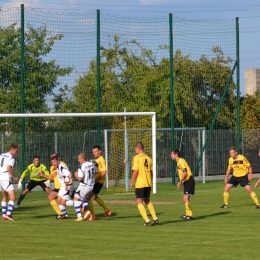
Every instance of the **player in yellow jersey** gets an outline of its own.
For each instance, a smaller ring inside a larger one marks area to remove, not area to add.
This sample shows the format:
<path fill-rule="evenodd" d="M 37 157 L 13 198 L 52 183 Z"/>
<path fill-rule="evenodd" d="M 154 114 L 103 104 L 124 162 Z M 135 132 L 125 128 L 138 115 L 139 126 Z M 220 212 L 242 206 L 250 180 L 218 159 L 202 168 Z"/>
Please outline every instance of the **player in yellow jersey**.
<path fill-rule="evenodd" d="M 180 218 L 184 219 L 189 220 L 193 219 L 193 214 L 190 201 L 190 195 L 194 195 L 195 189 L 195 182 L 192 173 L 188 164 L 185 159 L 181 158 L 180 152 L 177 148 L 171 152 L 171 158 L 177 162 L 177 167 L 178 171 L 179 181 L 177 185 L 177 189 L 179 190 L 181 185 L 183 184 L 184 188 L 183 199 L 185 206 L 186 213 Z"/>
<path fill-rule="evenodd" d="M 18 208 L 28 192 L 29 192 L 37 186 L 39 186 L 45 191 L 49 194 L 50 193 L 50 189 L 49 188 L 46 184 L 46 179 L 40 176 L 39 173 L 41 172 L 45 174 L 45 175 L 49 175 L 49 171 L 47 170 L 46 166 L 40 163 L 40 157 L 36 154 L 33 158 L 33 163 L 28 166 L 24 171 L 20 177 L 20 179 L 18 183 L 18 187 L 21 188 L 22 181 L 29 172 L 30 174 L 30 180 L 26 188 L 21 194 L 15 207 L 16 208 Z"/>
<path fill-rule="evenodd" d="M 228 208 L 229 206 L 229 190 L 233 187 L 237 187 L 238 184 L 245 188 L 250 195 L 256 205 L 256 209 L 260 209 L 260 207 L 257 196 L 256 195 L 253 191 L 250 185 L 250 181 L 253 179 L 252 172 L 252 167 L 248 160 L 242 155 L 237 153 L 237 151 L 235 147 L 231 147 L 230 150 L 230 157 L 228 162 L 228 166 L 225 177 L 224 181 L 226 184 L 224 188 L 224 194 L 223 192 L 224 200 L 224 205 L 221 206 L 221 208 Z M 228 180 L 228 178 L 231 172 L 231 170 L 233 170 L 233 174 L 231 178 Z"/>
<path fill-rule="evenodd" d="M 94 199 L 104 210 L 104 216 L 102 217 L 107 217 L 111 215 L 112 211 L 108 209 L 105 203 L 98 195 L 103 186 L 105 181 L 106 171 L 106 163 L 104 158 L 102 155 L 101 146 L 97 145 L 93 147 L 92 152 L 95 159 L 94 164 L 96 167 L 98 171 L 95 175 L 95 183 L 91 194 L 89 195 L 88 200 L 89 210 L 91 213 L 90 218 L 89 216 L 88 220 L 97 220 L 97 217 L 95 216 L 94 207 L 93 203 L 91 199 Z"/>
<path fill-rule="evenodd" d="M 144 226 L 158 225 L 159 223 L 154 207 L 150 199 L 150 195 L 152 184 L 153 166 L 152 159 L 144 153 L 144 146 L 142 142 L 138 142 L 135 147 L 136 154 L 133 158 L 132 163 L 132 170 L 133 172 L 130 184 L 131 189 L 135 183 L 135 188 L 136 202 L 138 209 L 145 222 Z M 144 201 L 147 206 L 153 219 L 153 224 L 149 219 L 145 208 L 143 204 Z"/>

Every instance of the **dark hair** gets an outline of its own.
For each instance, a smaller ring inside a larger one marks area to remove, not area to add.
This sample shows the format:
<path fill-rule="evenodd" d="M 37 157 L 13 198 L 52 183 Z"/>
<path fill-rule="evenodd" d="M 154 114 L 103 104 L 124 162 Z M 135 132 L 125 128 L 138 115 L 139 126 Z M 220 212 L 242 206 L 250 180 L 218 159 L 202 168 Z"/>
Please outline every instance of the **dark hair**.
<path fill-rule="evenodd" d="M 233 151 L 237 152 L 237 150 L 235 146 L 233 146 L 229 149 L 231 150 L 235 150 Z"/>
<path fill-rule="evenodd" d="M 12 144 L 9 146 L 9 150 L 16 149 L 18 149 L 18 146 L 16 144 Z"/>
<path fill-rule="evenodd" d="M 34 154 L 33 159 L 39 159 L 40 161 L 40 156 L 36 155 L 35 156 Z"/>
<path fill-rule="evenodd" d="M 95 149 L 101 150 L 101 147 L 98 145 L 96 145 L 92 148 Z"/>
<path fill-rule="evenodd" d="M 140 149 L 143 150 L 144 150 L 144 146 L 142 142 L 138 142 L 135 147 Z"/>
<path fill-rule="evenodd" d="M 55 156 L 59 157 L 60 156 L 56 153 L 52 153 L 51 156 L 51 158 Z"/>
<path fill-rule="evenodd" d="M 175 149 L 171 151 L 179 157 L 181 157 L 181 153 L 180 153 L 179 149 Z"/>
<path fill-rule="evenodd" d="M 53 160 L 57 160 L 58 162 L 59 158 L 58 156 L 52 156 L 51 158 L 51 162 Z"/>

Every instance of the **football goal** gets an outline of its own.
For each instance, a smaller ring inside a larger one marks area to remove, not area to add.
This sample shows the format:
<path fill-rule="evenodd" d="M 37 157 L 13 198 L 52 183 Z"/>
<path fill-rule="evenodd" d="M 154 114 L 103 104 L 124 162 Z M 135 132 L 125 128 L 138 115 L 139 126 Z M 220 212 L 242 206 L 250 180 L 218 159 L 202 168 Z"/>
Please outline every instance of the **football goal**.
<path fill-rule="evenodd" d="M 31 164 L 32 156 L 36 154 L 41 156 L 41 160 L 45 165 L 49 165 L 49 157 L 51 153 L 56 152 L 60 155 L 61 159 L 67 163 L 71 172 L 74 173 L 78 167 L 77 155 L 82 152 L 86 153 L 89 160 L 93 160 L 92 151 L 92 147 L 96 145 L 100 145 L 107 165 L 107 172 L 105 186 L 108 192 L 127 192 L 131 191 L 129 187 L 131 176 L 131 161 L 135 153 L 134 147 L 137 142 L 143 142 L 145 149 L 145 153 L 152 158 L 154 171 L 153 178 L 153 193 L 156 193 L 156 112 L 119 112 L 115 113 L 62 113 L 0 114 L 1 125 L 5 126 L 3 131 L 2 141 L 5 145 L 4 151 L 12 141 L 19 145 L 20 154 L 17 163 L 19 171 L 23 169 L 23 165 Z"/>

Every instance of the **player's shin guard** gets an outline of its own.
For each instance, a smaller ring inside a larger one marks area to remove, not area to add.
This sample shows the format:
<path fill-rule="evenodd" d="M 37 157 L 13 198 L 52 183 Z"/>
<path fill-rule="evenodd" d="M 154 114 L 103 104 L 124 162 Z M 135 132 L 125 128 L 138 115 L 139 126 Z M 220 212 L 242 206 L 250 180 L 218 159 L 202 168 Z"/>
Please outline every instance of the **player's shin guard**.
<path fill-rule="evenodd" d="M 68 214 L 66 210 L 66 207 L 60 204 L 59 203 L 59 207 L 62 213 L 62 215 L 66 216 L 67 218 L 68 216 Z"/>
<path fill-rule="evenodd" d="M 148 222 L 149 220 L 148 216 L 147 215 L 146 210 L 143 204 L 141 203 L 139 204 L 138 205 L 138 209 L 145 222 Z"/>
<path fill-rule="evenodd" d="M 7 211 L 7 215 L 11 215 L 14 205 L 14 201 L 11 201 L 11 199 L 8 203 Z"/>
<path fill-rule="evenodd" d="M 96 199 L 96 201 L 102 208 L 103 206 L 104 211 L 107 212 L 108 210 L 103 200 L 99 197 Z"/>
<path fill-rule="evenodd" d="M 192 217 L 192 215 L 193 215 L 191 206 L 190 202 L 186 202 L 185 205 L 186 214 L 184 215 Z"/>
<path fill-rule="evenodd" d="M 150 212 L 152 216 L 153 220 L 157 219 L 157 218 L 153 204 L 150 202 L 147 204 L 146 204 L 148 208 L 148 209 Z"/>
<path fill-rule="evenodd" d="M 224 192 L 223 194 L 224 200 L 224 204 L 228 206 L 229 200 L 229 192 Z"/>
<path fill-rule="evenodd" d="M 91 212 L 92 217 L 95 217 L 94 206 L 94 205 L 91 199 L 88 201 L 89 209 L 90 213 Z"/>
<path fill-rule="evenodd" d="M 2 204 L 2 215 L 5 215 L 7 211 L 7 203 L 2 201 L 1 206 Z"/>
<path fill-rule="evenodd" d="M 256 192 L 252 192 L 250 195 L 253 200 L 257 206 L 258 204 L 259 206 L 259 202 L 257 197 L 255 193 Z"/>
<path fill-rule="evenodd" d="M 17 204 L 20 205 L 20 204 L 25 197 L 24 193 L 23 195 L 22 193 L 19 197 Z"/>
<path fill-rule="evenodd" d="M 81 217 L 81 212 L 80 208 L 81 204 L 81 201 L 78 201 L 74 200 L 74 207 L 76 214 L 78 218 Z"/>
<path fill-rule="evenodd" d="M 53 200 L 51 201 L 50 202 L 50 203 L 52 206 L 54 210 L 57 214 L 58 215 L 62 215 L 62 213 L 56 201 L 57 200 Z"/>

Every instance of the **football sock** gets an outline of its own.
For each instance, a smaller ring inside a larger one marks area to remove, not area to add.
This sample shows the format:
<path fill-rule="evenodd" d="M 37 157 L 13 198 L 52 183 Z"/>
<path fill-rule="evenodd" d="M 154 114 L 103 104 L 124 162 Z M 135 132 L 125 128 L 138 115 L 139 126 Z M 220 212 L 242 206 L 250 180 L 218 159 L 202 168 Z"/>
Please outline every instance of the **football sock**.
<path fill-rule="evenodd" d="M 89 209 L 90 213 L 91 212 L 92 217 L 95 217 L 94 209 L 94 205 L 91 199 L 88 201 Z"/>
<path fill-rule="evenodd" d="M 59 203 L 59 207 L 62 213 L 62 215 L 68 216 L 68 214 L 66 210 L 66 207 L 60 204 Z"/>
<path fill-rule="evenodd" d="M 72 200 L 67 200 L 66 202 L 66 206 L 74 206 L 74 201 Z"/>
<path fill-rule="evenodd" d="M 85 199 L 84 202 L 83 200 L 81 205 L 84 209 L 84 211 L 88 209 L 89 207 L 88 203 Z"/>
<path fill-rule="evenodd" d="M 14 201 L 11 201 L 11 199 L 8 203 L 7 211 L 7 215 L 11 215 L 14 205 Z"/>
<path fill-rule="evenodd" d="M 97 197 L 96 201 L 102 208 L 103 206 L 104 211 L 107 212 L 108 210 L 103 200 L 99 197 Z"/>
<path fill-rule="evenodd" d="M 74 207 L 76 214 L 78 218 L 81 217 L 81 210 L 80 209 L 81 201 L 78 201 L 74 200 Z"/>
<path fill-rule="evenodd" d="M 157 219 L 157 218 L 153 204 L 150 202 L 147 204 L 146 204 L 152 216 L 153 220 Z"/>
<path fill-rule="evenodd" d="M 146 210 L 143 204 L 141 203 L 139 204 L 138 205 L 138 209 L 145 222 L 148 222 L 149 220 L 148 216 L 147 215 Z"/>
<path fill-rule="evenodd" d="M 229 199 L 229 192 L 224 192 L 223 194 L 224 200 L 224 204 L 227 205 L 228 205 Z"/>
<path fill-rule="evenodd" d="M 259 206 L 259 202 L 257 197 L 255 193 L 256 192 L 252 192 L 250 195 L 253 200 L 257 206 L 258 204 Z"/>
<path fill-rule="evenodd" d="M 58 215 L 62 215 L 62 213 L 58 205 L 56 200 L 52 200 L 51 202 L 50 200 L 50 203 L 52 206 L 54 210 L 57 214 Z"/>
<path fill-rule="evenodd" d="M 192 218 L 192 212 L 191 203 L 190 202 L 186 202 L 185 205 L 186 212 L 186 216 L 191 216 Z"/>
<path fill-rule="evenodd" d="M 25 195 L 23 194 L 21 194 L 18 200 L 17 204 L 20 205 L 21 201 L 25 198 Z"/>
<path fill-rule="evenodd" d="M 2 201 L 1 206 L 2 204 L 2 215 L 6 214 L 7 210 L 7 203 Z"/>

